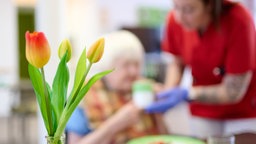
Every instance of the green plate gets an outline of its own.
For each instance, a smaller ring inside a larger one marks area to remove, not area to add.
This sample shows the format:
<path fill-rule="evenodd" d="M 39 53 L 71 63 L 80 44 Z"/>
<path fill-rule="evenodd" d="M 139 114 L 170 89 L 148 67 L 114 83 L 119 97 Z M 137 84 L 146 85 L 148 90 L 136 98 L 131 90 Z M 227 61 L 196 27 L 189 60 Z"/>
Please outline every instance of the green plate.
<path fill-rule="evenodd" d="M 146 136 L 134 139 L 129 141 L 127 144 L 154 144 L 154 142 L 163 142 L 167 143 L 169 142 L 171 144 L 206 144 L 206 143 L 202 141 L 195 138 L 187 137 L 183 136 L 169 135 L 161 135 L 157 136 Z"/>

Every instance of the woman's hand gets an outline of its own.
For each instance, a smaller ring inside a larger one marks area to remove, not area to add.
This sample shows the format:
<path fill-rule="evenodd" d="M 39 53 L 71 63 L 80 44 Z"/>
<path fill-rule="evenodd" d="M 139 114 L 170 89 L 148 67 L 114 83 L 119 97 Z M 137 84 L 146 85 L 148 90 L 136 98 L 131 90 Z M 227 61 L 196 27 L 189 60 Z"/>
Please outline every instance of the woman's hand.
<path fill-rule="evenodd" d="M 140 118 L 141 113 L 142 109 L 138 108 L 133 102 L 130 102 L 128 103 L 121 108 L 113 117 L 113 118 L 115 122 L 117 126 L 118 124 L 119 130 L 122 130 L 131 126 L 137 122 Z"/>
<path fill-rule="evenodd" d="M 185 89 L 179 87 L 175 87 L 177 88 L 170 89 L 157 94 L 157 96 L 158 100 L 146 108 L 145 109 L 146 112 L 149 113 L 163 113 L 167 111 L 169 109 L 173 107 L 174 107 L 180 103 L 184 101 L 188 101 L 188 91 Z"/>

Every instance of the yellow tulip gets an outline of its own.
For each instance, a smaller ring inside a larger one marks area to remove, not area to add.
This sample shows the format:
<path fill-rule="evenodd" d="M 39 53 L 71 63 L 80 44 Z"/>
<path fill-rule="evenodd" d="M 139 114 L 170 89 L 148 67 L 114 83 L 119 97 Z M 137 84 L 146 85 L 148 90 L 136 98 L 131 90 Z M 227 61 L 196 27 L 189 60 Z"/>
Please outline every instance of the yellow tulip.
<path fill-rule="evenodd" d="M 38 68 L 42 68 L 48 62 L 50 58 L 50 47 L 48 42 L 43 32 L 37 32 L 29 33 L 29 31 L 27 31 L 25 36 L 26 40 L 26 58 L 30 64 Z"/>
<path fill-rule="evenodd" d="M 101 58 L 103 54 L 104 50 L 104 45 L 105 41 L 104 38 L 101 38 L 97 40 L 90 48 L 87 54 L 87 56 L 88 60 L 92 63 L 94 63 L 98 62 Z"/>
<path fill-rule="evenodd" d="M 72 52 L 72 48 L 70 43 L 69 40 L 65 39 L 66 40 L 63 40 L 59 47 L 58 51 L 58 55 L 60 59 L 63 57 L 67 50 L 68 53 L 67 56 L 67 63 L 71 58 Z"/>

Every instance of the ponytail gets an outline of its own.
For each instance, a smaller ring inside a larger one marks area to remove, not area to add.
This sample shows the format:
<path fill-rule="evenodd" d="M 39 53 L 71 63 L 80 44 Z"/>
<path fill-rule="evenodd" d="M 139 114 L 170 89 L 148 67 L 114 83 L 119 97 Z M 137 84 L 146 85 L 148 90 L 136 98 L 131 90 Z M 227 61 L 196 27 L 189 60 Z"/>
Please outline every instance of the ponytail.
<path fill-rule="evenodd" d="M 218 25 L 220 20 L 221 15 L 223 10 L 222 8 L 223 4 L 223 0 L 212 0 L 212 3 L 214 3 L 213 6 L 214 6 L 212 10 L 212 15 L 211 13 L 213 20 L 214 20 L 216 25 Z"/>
<path fill-rule="evenodd" d="M 234 5 L 234 2 L 225 2 L 225 0 L 202 0 L 205 6 L 209 6 L 211 9 L 211 16 L 213 21 L 217 28 L 219 25 L 221 16 L 227 11 Z"/>

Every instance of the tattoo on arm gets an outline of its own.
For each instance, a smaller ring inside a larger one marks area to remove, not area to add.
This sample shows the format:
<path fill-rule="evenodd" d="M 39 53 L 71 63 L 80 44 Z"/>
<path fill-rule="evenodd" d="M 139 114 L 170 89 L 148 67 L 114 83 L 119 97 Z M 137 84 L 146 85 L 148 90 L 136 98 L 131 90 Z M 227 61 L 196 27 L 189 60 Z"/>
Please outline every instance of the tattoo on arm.
<path fill-rule="evenodd" d="M 232 103 L 239 101 L 245 93 L 249 85 L 251 79 L 252 73 L 253 72 L 247 72 L 242 74 L 236 75 L 232 75 L 230 74 L 226 75 L 224 79 L 222 84 L 211 86 L 203 86 L 199 88 L 195 88 L 197 89 L 196 98 L 195 100 L 199 102 L 211 104 L 215 104 Z"/>
<path fill-rule="evenodd" d="M 227 75 L 224 80 L 224 85 L 226 89 L 227 96 L 230 101 L 236 101 L 237 99 L 241 99 L 242 95 L 243 96 L 247 89 L 249 85 L 251 78 L 252 74 L 251 72 L 247 72 L 239 75 Z"/>
<path fill-rule="evenodd" d="M 202 89 L 198 96 L 197 97 L 197 101 L 204 103 L 221 103 L 218 101 L 220 101 L 217 96 L 218 96 L 217 89 L 218 88 L 210 88 L 212 89 L 205 88 L 207 89 L 202 88 Z"/>

